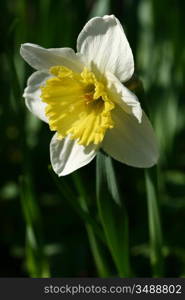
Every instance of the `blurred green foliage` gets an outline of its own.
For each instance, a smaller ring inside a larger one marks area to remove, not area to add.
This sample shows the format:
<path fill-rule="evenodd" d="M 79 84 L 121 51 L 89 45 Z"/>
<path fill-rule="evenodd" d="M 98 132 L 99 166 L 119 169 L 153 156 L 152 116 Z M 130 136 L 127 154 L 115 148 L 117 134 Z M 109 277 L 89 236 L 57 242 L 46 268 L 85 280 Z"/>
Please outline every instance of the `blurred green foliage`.
<path fill-rule="evenodd" d="M 149 195 L 146 193 L 144 171 L 128 167 L 113 161 L 115 172 L 120 188 L 122 206 L 126 206 L 128 218 L 122 229 L 129 230 L 130 265 L 133 276 L 152 276 L 152 270 L 150 266 L 149 226 L 147 210 L 147 198 L 156 197 L 159 206 L 163 233 L 163 246 L 160 250 L 164 258 L 164 276 L 176 277 L 185 275 L 185 241 L 184 237 L 185 223 L 185 143 L 184 135 L 185 125 L 185 57 L 184 20 L 185 2 L 172 0 L 157 1 L 153 0 L 54 0 L 8 0 L 0 2 L 0 17 L 1 23 L 0 38 L 1 42 L 0 51 L 1 68 L 0 77 L 1 96 L 0 107 L 0 130 L 1 144 L 0 151 L 1 169 L 0 192 L 0 247 L 1 261 L 0 276 L 59 276 L 79 276 L 116 275 L 112 258 L 106 246 L 102 229 L 99 225 L 96 204 L 95 160 L 89 165 L 66 177 L 58 179 L 49 168 L 49 144 L 52 134 L 48 129 L 47 125 L 38 120 L 28 112 L 21 97 L 27 79 L 33 70 L 23 62 L 19 54 L 20 44 L 26 42 L 36 43 L 44 47 L 75 47 L 76 39 L 80 31 L 90 17 L 107 14 L 115 14 L 123 24 L 135 58 L 136 74 L 142 80 L 146 96 L 140 95 L 141 105 L 147 109 L 157 134 L 160 147 L 160 160 L 157 171 L 159 189 L 157 195 L 149 193 L 152 188 L 148 180 Z M 107 218 L 105 202 L 99 202 L 100 218 Z M 109 270 L 105 267 L 103 257 L 108 262 Z"/>

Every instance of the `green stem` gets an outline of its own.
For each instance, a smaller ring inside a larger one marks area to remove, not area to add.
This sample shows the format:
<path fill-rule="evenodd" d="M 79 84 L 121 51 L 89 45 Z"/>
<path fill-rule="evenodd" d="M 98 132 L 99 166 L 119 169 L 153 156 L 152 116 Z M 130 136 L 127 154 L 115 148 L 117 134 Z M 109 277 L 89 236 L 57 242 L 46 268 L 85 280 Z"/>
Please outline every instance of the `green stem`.
<path fill-rule="evenodd" d="M 103 153 L 97 153 L 96 170 L 96 179 L 97 201 L 97 205 L 100 219 L 107 241 L 107 245 L 113 260 L 118 273 L 120 277 L 130 277 L 129 245 L 128 220 L 126 210 L 124 206 L 123 201 L 120 196 L 112 162 L 111 158 Z"/>
<path fill-rule="evenodd" d="M 147 193 L 148 211 L 149 233 L 150 237 L 150 259 L 152 268 L 153 276 L 154 277 L 162 277 L 163 275 L 163 252 L 162 254 L 163 246 L 162 233 L 160 216 L 159 209 L 158 197 L 157 176 L 157 171 L 156 166 L 152 168 L 147 170 L 145 170 L 146 190 Z"/>
<path fill-rule="evenodd" d="M 85 223 L 91 225 L 94 229 L 96 236 L 100 239 L 103 244 L 105 244 L 105 239 L 102 231 L 100 227 L 93 218 L 87 211 L 88 210 L 84 209 L 84 205 L 86 208 L 85 200 L 83 206 L 81 201 L 81 203 L 80 207 L 77 203 L 76 194 L 74 194 L 72 190 L 70 185 L 68 185 L 64 178 L 62 181 L 54 172 L 50 165 L 49 170 L 49 171 L 56 186 L 61 196 L 65 198 L 69 204 Z M 77 188 L 77 181 L 75 178 L 75 174 L 74 176 L 75 184 L 80 195 L 82 192 L 84 198 L 84 191 L 83 193 L 79 184 Z"/>
<path fill-rule="evenodd" d="M 102 246 L 98 241 L 96 237 L 96 227 L 93 226 L 87 222 L 85 224 L 89 242 L 96 266 L 100 278 L 106 277 L 110 277 L 111 275 L 104 257 Z M 88 215 L 89 211 L 87 203 L 87 194 L 81 179 L 80 175 L 76 176 L 75 173 L 73 176 L 75 184 L 80 195 L 79 200 L 80 205 L 82 210 L 86 213 L 87 213 Z M 104 237 L 103 240 L 104 242 Z"/>

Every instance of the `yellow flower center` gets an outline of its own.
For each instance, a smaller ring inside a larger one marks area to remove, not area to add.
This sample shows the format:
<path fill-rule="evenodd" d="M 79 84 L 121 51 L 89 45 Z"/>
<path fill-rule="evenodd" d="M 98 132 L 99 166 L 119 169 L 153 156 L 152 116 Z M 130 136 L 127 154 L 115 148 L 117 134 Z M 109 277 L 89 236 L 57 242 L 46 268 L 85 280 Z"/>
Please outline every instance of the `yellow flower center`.
<path fill-rule="evenodd" d="M 98 144 L 103 140 L 106 130 L 113 127 L 113 122 L 111 116 L 111 111 L 114 107 L 114 105 L 107 95 L 105 84 L 97 80 L 93 72 L 91 72 L 85 68 L 81 73 L 77 73 L 63 66 L 55 66 L 50 69 L 50 73 L 55 76 L 47 80 L 45 84 L 41 89 L 41 97 L 43 102 L 47 103 L 46 110 L 46 114 L 49 121 L 49 125 L 51 130 L 57 131 L 59 140 L 69 135 L 71 139 L 76 139 L 79 144 L 86 146 L 91 143 Z"/>

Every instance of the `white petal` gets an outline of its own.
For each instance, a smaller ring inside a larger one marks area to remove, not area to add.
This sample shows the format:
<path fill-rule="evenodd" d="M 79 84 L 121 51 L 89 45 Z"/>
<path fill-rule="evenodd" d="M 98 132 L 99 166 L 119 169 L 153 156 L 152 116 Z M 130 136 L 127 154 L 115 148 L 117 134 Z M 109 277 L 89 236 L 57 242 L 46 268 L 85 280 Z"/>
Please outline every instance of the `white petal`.
<path fill-rule="evenodd" d="M 155 135 L 152 127 L 149 121 L 144 112 L 143 111 L 142 123 L 138 123 L 138 122 L 133 116 L 126 113 L 122 110 L 120 108 L 116 108 L 112 115 L 116 126 L 112 129 L 108 130 L 104 139 L 102 147 L 108 154 L 117 160 L 131 166 L 136 167 L 140 167 L 145 168 L 153 166 L 157 162 L 159 155 L 157 143 Z"/>
<path fill-rule="evenodd" d="M 60 65 L 67 67 L 73 70 L 74 71 L 81 72 L 83 68 L 83 64 L 81 60 L 80 55 L 76 55 L 72 48 L 56 48 L 46 49 L 34 44 L 28 43 L 26 43 L 21 45 L 20 53 L 26 62 L 32 66 L 34 68 L 38 70 L 47 70 L 51 67 L 53 66 Z"/>
<path fill-rule="evenodd" d="M 47 73 L 42 72 L 40 71 L 36 71 L 38 72 L 34 72 L 29 78 L 27 83 L 27 87 L 25 89 L 23 96 L 25 98 L 25 102 L 28 109 L 35 115 L 42 120 L 48 123 L 48 120 L 45 114 L 45 110 L 46 104 L 43 102 L 42 101 L 40 97 L 41 91 L 40 87 L 42 86 L 49 77 L 52 77 Z"/>
<path fill-rule="evenodd" d="M 50 158 L 52 166 L 54 170 L 58 175 L 59 176 L 63 176 L 69 174 L 78 169 L 84 166 L 90 162 L 95 156 L 97 151 L 97 147 L 94 145 L 90 145 L 86 147 L 79 145 L 76 141 L 71 139 L 67 137 L 61 140 L 57 140 L 57 132 L 53 137 L 50 144 Z"/>
<path fill-rule="evenodd" d="M 142 110 L 138 99 L 136 95 L 133 93 L 120 82 L 112 73 L 108 72 L 106 74 L 108 90 L 109 95 L 112 100 L 122 107 L 122 109 L 126 112 L 135 116 L 139 122 L 141 122 L 142 114 Z"/>
<path fill-rule="evenodd" d="M 90 20 L 84 27 L 79 35 L 77 42 L 77 51 L 83 54 L 86 58 L 88 65 L 94 65 L 102 74 L 106 71 L 110 71 L 122 81 L 124 82 L 130 79 L 134 71 L 134 64 L 132 52 L 122 27 L 118 19 L 113 16 L 96 17 Z"/>

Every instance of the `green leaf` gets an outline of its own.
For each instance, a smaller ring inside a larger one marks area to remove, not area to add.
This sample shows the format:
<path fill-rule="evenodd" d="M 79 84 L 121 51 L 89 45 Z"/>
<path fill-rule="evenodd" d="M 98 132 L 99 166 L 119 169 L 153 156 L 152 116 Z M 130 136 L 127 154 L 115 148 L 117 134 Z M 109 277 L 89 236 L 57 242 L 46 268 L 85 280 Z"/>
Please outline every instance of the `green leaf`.
<path fill-rule="evenodd" d="M 107 244 L 116 267 L 120 277 L 126 277 L 130 276 L 129 249 L 128 226 L 128 220 L 126 211 L 122 202 L 120 196 L 111 158 L 102 153 L 98 153 L 97 158 L 96 186 L 97 190 L 97 197 L 98 209 L 101 222 L 106 236 Z"/>
<path fill-rule="evenodd" d="M 91 11 L 89 17 L 90 18 L 98 16 L 102 16 L 108 14 L 109 14 L 110 10 L 110 0 L 97 0 L 99 1 L 95 1 Z"/>
<path fill-rule="evenodd" d="M 24 217 L 26 225 L 26 245 L 25 249 L 26 253 L 26 264 L 28 272 L 31 277 L 41 277 L 41 278 L 50 276 L 49 267 L 47 260 L 44 253 L 43 236 L 42 232 L 41 217 L 38 205 L 34 195 L 30 180 L 29 178 L 24 176 L 20 180 L 21 202 Z"/>
<path fill-rule="evenodd" d="M 87 224 L 86 227 L 87 232 L 91 249 L 94 259 L 97 269 L 99 276 L 99 277 L 103 278 L 104 277 L 110 277 L 111 275 L 107 265 L 101 245 L 97 239 L 93 229 L 92 226 Z"/>

